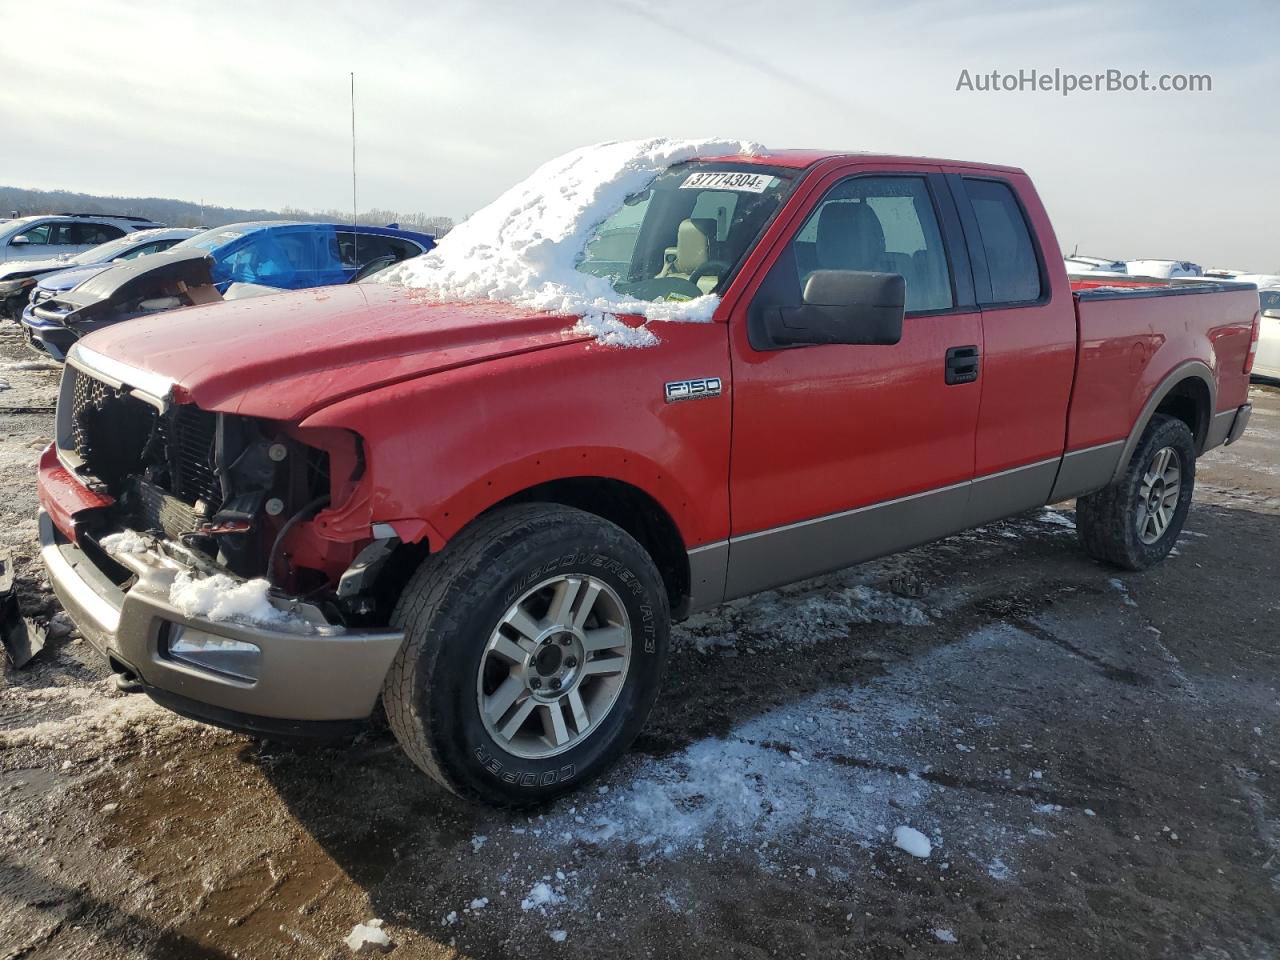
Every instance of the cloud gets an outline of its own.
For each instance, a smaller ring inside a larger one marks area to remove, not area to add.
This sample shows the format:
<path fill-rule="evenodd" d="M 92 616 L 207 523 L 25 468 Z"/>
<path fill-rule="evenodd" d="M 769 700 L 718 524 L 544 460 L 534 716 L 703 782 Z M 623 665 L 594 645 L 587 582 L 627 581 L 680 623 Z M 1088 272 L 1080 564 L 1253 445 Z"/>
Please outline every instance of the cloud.
<path fill-rule="evenodd" d="M 1270 222 L 1280 205 L 1280 184 L 1272 171 L 1280 140 L 1271 121 L 1280 68 L 1271 51 L 1280 16 L 1274 4 L 1255 3 L 1212 11 L 1180 1 L 1146 5 L 915 2 L 890 6 L 823 0 L 741 0 L 698 7 L 666 0 L 562 0 L 558 3 L 474 2 L 429 5 L 389 0 L 338 7 L 231 0 L 205 8 L 146 0 L 107 6 L 85 0 L 8 5 L 0 52 L 8 76 L 0 91 L 0 117 L 8 147 L 1 179 L 16 185 L 183 197 L 244 206 L 346 207 L 350 185 L 348 71 L 357 74 L 360 197 L 368 206 L 465 216 L 547 158 L 584 142 L 655 135 L 744 137 L 777 146 L 825 146 L 1008 162 L 1029 170 L 1042 192 L 1065 245 L 1113 256 L 1178 256 L 1263 270 L 1280 267 Z M 957 94 L 959 71 L 1032 68 L 1083 71 L 1108 69 L 1211 73 L 1212 95 Z"/>

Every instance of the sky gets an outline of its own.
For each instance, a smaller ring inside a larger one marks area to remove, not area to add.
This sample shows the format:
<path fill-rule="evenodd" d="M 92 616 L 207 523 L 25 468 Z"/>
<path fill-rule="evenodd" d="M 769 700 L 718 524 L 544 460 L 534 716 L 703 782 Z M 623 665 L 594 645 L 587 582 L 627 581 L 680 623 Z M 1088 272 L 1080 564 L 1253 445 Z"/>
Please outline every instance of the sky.
<path fill-rule="evenodd" d="M 358 206 L 465 217 L 549 158 L 581 144 L 660 135 L 737 137 L 776 147 L 825 147 L 1006 163 L 1024 168 L 1037 184 L 1065 250 L 1121 259 L 1173 258 L 1254 271 L 1280 272 L 1280 55 L 1280 3 L 995 3 L 720 0 L 707 5 L 667 0 L 564 0 L 557 2 L 370 0 L 343 5 L 227 0 L 204 6 L 148 0 L 103 5 L 99 0 L 0 0 L 1 128 L 0 184 L 116 195 L 162 196 L 242 207 L 327 209 L 351 207 L 350 72 L 355 72 Z M 1210 75 L 1210 92 L 984 92 L 956 89 L 962 74 L 1070 71 Z"/>

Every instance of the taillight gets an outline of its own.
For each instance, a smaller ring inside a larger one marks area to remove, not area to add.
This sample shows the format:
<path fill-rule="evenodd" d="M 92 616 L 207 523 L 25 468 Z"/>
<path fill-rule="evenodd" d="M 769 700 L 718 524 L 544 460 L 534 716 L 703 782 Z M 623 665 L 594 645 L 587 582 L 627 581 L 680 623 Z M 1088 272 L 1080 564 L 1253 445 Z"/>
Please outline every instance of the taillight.
<path fill-rule="evenodd" d="M 1255 360 L 1260 337 L 1261 315 L 1260 311 L 1255 314 L 1253 319 L 1251 340 L 1244 366 L 1244 374 L 1246 377 L 1251 374 Z"/>

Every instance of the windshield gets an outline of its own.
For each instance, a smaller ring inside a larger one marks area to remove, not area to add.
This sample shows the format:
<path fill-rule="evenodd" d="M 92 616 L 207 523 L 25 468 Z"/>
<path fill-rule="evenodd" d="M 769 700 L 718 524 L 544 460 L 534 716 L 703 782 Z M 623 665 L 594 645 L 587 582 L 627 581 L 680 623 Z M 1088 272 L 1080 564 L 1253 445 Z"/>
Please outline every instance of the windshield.
<path fill-rule="evenodd" d="M 627 198 L 624 205 L 596 228 L 575 268 L 580 272 L 607 279 L 620 294 L 648 301 L 681 301 L 722 290 L 733 271 L 760 234 L 790 188 L 794 171 L 743 164 L 685 163 L 663 172 L 647 190 Z"/>
<path fill-rule="evenodd" d="M 247 223 L 213 228 L 198 234 L 176 245 L 172 249 L 196 248 L 211 251 L 220 247 L 252 231 L 260 228 L 263 224 Z"/>
<path fill-rule="evenodd" d="M 131 248 L 145 241 L 140 239 L 136 232 L 98 245 L 71 258 L 70 263 L 86 265 L 107 262 L 126 252 Z"/>

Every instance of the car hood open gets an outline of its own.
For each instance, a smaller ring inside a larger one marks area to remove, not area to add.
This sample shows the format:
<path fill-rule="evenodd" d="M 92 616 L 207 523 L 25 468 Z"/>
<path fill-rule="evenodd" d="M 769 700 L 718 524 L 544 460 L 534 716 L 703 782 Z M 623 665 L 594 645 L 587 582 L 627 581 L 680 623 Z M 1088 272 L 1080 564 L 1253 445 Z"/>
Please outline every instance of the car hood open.
<path fill-rule="evenodd" d="M 324 405 L 385 385 L 442 370 L 586 339 L 566 332 L 577 318 L 540 313 L 504 303 L 438 303 L 404 288 L 374 283 L 319 288 L 177 310 L 112 326 L 87 336 L 79 343 L 91 365 L 94 353 L 141 371 L 151 381 L 170 381 L 201 408 L 297 422 Z"/>

